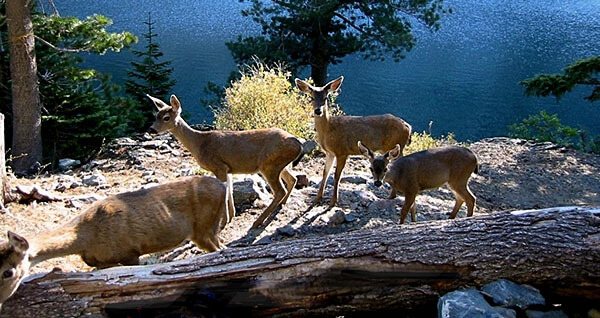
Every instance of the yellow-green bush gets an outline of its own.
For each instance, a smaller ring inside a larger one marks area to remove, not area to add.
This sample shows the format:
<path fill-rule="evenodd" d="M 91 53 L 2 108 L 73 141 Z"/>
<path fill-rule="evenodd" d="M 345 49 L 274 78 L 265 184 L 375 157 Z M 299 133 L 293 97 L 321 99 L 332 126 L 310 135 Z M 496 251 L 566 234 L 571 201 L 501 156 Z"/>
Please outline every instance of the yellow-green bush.
<path fill-rule="evenodd" d="M 300 137 L 307 139 L 312 138 L 314 133 L 311 125 L 312 119 L 309 115 L 312 109 L 309 97 L 298 90 L 290 81 L 290 74 L 281 65 L 270 67 L 258 61 L 255 65 L 248 67 L 247 71 L 242 72 L 240 79 L 232 83 L 231 87 L 226 89 L 225 96 L 222 102 L 222 107 L 214 111 L 215 115 L 215 125 L 218 129 L 241 130 L 278 127 Z"/>
<path fill-rule="evenodd" d="M 433 137 L 430 132 L 423 131 L 422 133 L 417 132 L 413 132 L 411 136 L 411 143 L 404 148 L 403 154 L 406 155 L 411 153 L 442 146 L 447 145 L 457 144 L 457 142 L 454 138 L 454 134 L 450 133 L 446 136 L 442 136 L 441 138 L 437 139 Z M 431 131 L 432 122 L 430 122 L 429 127 L 429 131 Z"/>

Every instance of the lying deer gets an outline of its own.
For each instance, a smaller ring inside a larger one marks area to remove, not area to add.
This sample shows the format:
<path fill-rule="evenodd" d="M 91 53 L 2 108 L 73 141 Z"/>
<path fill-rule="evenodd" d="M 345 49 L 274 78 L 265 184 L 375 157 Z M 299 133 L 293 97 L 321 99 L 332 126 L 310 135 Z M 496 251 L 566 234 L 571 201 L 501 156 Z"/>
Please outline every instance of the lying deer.
<path fill-rule="evenodd" d="M 155 121 L 149 129 L 150 133 L 160 133 L 168 130 L 189 150 L 199 165 L 203 168 L 210 171 L 219 179 L 227 182 L 227 197 L 229 201 L 228 222 L 234 217 L 235 213 L 233 198 L 231 174 L 247 174 L 259 172 L 266 180 L 270 186 L 274 195 L 274 199 L 253 224 L 253 228 L 259 227 L 268 216 L 280 205 L 285 204 L 298 179 L 290 173 L 288 166 L 293 160 L 295 165 L 299 162 L 303 154 L 301 142 L 291 134 L 281 129 L 276 128 L 241 131 L 198 131 L 191 128 L 180 116 L 182 109 L 179 101 L 175 95 L 171 96 L 169 105 L 154 97 L 147 95 L 154 103 L 158 110 Z M 282 178 L 286 185 L 287 189 L 281 184 Z"/>
<path fill-rule="evenodd" d="M 295 80 L 297 87 L 302 91 L 311 95 L 314 112 L 314 122 L 317 135 L 317 142 L 326 154 L 326 158 L 322 180 L 315 202 L 319 202 L 322 198 L 328 176 L 334 159 L 337 161 L 335 173 L 333 194 L 329 206 L 334 207 L 337 203 L 339 182 L 348 156 L 353 155 L 361 155 L 356 143 L 360 140 L 370 145 L 375 150 L 384 152 L 391 150 L 397 143 L 404 147 L 410 142 L 411 126 L 403 120 L 390 114 L 360 117 L 356 116 L 330 116 L 328 112 L 328 95 L 338 90 L 343 80 L 343 76 L 328 83 L 322 87 L 315 87 L 299 79 Z"/>
<path fill-rule="evenodd" d="M 473 152 L 465 147 L 451 146 L 426 150 L 401 157 L 401 147 L 398 145 L 393 149 L 381 156 L 376 157 L 370 149 L 359 141 L 358 146 L 361 152 L 371 162 L 371 170 L 374 180 L 374 185 L 378 187 L 382 185 L 382 180 L 392 185 L 391 199 L 396 196 L 396 191 L 404 192 L 405 200 L 401 210 L 400 223 L 404 223 L 409 210 L 411 211 L 411 221 L 416 223 L 416 209 L 415 198 L 422 190 L 438 188 L 447 183 L 455 196 L 455 205 L 449 217 L 451 219 L 455 218 L 464 201 L 468 210 L 467 216 L 472 216 L 476 203 L 476 199 L 468 187 L 468 182 L 472 173 L 478 173 L 478 165 L 477 158 Z M 388 163 L 392 163 L 388 170 Z"/>
<path fill-rule="evenodd" d="M 186 239 L 190 239 L 200 248 L 210 252 L 224 248 L 219 238 L 220 225 L 226 214 L 226 189 L 224 184 L 215 178 L 206 176 L 194 176 L 146 189 L 114 195 L 93 204 L 70 221 L 56 229 L 36 236 L 29 242 L 24 238 L 9 231 L 7 242 L 0 243 L 0 304 L 6 300 L 17 288 L 20 282 L 32 266 L 48 259 L 74 254 L 78 254 L 87 265 L 101 268 L 122 265 L 138 265 L 140 255 L 158 252 L 174 248 Z"/>

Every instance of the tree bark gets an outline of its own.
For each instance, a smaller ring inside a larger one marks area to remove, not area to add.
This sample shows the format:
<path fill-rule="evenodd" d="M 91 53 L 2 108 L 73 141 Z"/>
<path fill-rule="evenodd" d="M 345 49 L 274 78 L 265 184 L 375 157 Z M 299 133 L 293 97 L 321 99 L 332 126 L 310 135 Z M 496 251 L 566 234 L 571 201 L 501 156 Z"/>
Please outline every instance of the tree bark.
<path fill-rule="evenodd" d="M 96 317 L 153 317 L 176 313 L 191 316 L 327 316 L 373 312 L 396 313 L 428 308 L 427 317 L 435 313 L 435 304 L 440 296 L 457 288 L 481 285 L 502 278 L 536 286 L 548 300 L 558 299 L 600 300 L 600 208 L 584 207 L 569 207 L 533 211 L 496 213 L 479 217 L 417 223 L 367 231 L 357 231 L 318 238 L 284 241 L 268 245 L 233 248 L 172 263 L 133 267 L 121 267 L 84 273 L 51 273 L 23 284 L 14 296 L 5 303 L 1 317 L 76 317 L 86 314 Z"/>
<path fill-rule="evenodd" d="M 6 10 L 10 58 L 10 68 L 12 84 L 13 141 L 12 146 L 12 158 L 11 165 L 16 173 L 26 172 L 33 164 L 42 161 L 41 123 L 41 107 L 38 83 L 34 36 L 29 5 L 32 1 L 24 0 L 8 0 L 6 4 Z"/>
<path fill-rule="evenodd" d="M 4 205 L 5 201 L 6 203 L 5 197 L 10 191 L 6 174 L 5 157 L 5 151 L 4 128 L 4 122 L 5 118 L 4 114 L 0 113 L 0 212 L 4 213 L 8 212 Z"/>

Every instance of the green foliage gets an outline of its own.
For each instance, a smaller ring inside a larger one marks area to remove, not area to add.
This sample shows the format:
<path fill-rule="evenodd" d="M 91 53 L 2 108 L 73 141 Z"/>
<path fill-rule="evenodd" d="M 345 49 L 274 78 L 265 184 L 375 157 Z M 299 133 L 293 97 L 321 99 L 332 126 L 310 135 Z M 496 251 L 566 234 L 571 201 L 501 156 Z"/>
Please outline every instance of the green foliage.
<path fill-rule="evenodd" d="M 124 133 L 127 129 L 127 115 L 132 103 L 125 98 L 116 96 L 120 88 L 110 82 L 110 78 L 92 69 L 83 69 L 78 66 L 83 59 L 72 52 L 73 49 L 82 50 L 102 54 L 109 50 L 117 51 L 129 45 L 136 38 L 130 33 L 109 33 L 104 29 L 112 24 L 106 17 L 96 15 L 89 17 L 84 21 L 69 17 L 49 16 L 36 14 L 34 20 L 35 34 L 56 46 L 70 49 L 66 50 L 57 50 L 44 44 L 37 44 L 38 70 L 40 74 L 40 92 L 44 110 L 42 117 L 42 136 L 45 157 L 51 161 L 64 157 L 71 157 L 85 160 L 92 156 L 102 143 Z"/>
<path fill-rule="evenodd" d="M 457 144 L 457 142 L 454 138 L 454 135 L 451 133 L 445 136 L 441 136 L 438 140 L 431 135 L 431 130 L 432 122 L 430 122 L 429 127 L 429 131 L 417 132 L 413 132 L 411 136 L 411 143 L 405 147 L 403 153 L 404 155 L 425 150 L 432 148 L 440 147 L 446 145 L 450 145 Z"/>
<path fill-rule="evenodd" d="M 124 133 L 127 129 L 126 116 L 131 106 L 131 101 L 125 98 L 116 96 L 119 88 L 111 83 L 109 77 L 101 74 L 92 69 L 82 69 L 79 65 L 83 59 L 75 53 L 84 52 L 103 54 L 108 50 L 117 51 L 130 45 L 136 38 L 130 32 L 115 33 L 107 32 L 105 28 L 111 25 L 110 19 L 99 15 L 94 15 L 82 21 L 71 17 L 49 16 L 33 11 L 32 16 L 36 38 L 36 52 L 40 94 L 42 105 L 42 135 L 45 159 L 54 162 L 59 158 L 68 157 L 87 160 L 101 145 L 103 141 Z M 2 113 L 11 114 L 11 106 L 10 74 L 8 69 L 9 51 L 0 51 L 0 96 L 2 96 Z M 3 47 L 8 48 L 6 38 L 1 37 Z M 0 25 L 0 34 L 5 34 L 5 26 Z M 7 132 L 11 131 L 12 123 L 7 122 Z M 0 3 L 0 17 L 3 12 L 3 4 Z"/>
<path fill-rule="evenodd" d="M 373 60 L 382 60 L 390 56 L 396 61 L 402 59 L 406 53 L 414 47 L 416 39 L 412 32 L 415 22 L 433 31 L 439 29 L 441 13 L 451 12 L 442 6 L 443 0 L 340 1 L 336 0 L 285 0 L 281 1 L 241 0 L 239 2 L 250 2 L 251 6 L 241 12 L 263 27 L 261 35 L 244 38 L 240 36 L 237 41 L 226 43 L 236 61 L 241 64 L 250 62 L 256 56 L 270 63 L 283 60 L 294 73 L 304 66 L 312 66 L 312 77 L 318 85 L 324 85 L 328 64 L 340 63 L 345 56 L 358 52 L 365 58 Z"/>
<path fill-rule="evenodd" d="M 600 99 L 600 79 L 597 77 L 600 72 L 600 55 L 576 61 L 565 68 L 564 74 L 541 74 L 529 79 L 524 80 L 520 84 L 525 86 L 527 95 L 546 96 L 552 95 L 559 99 L 566 93 L 569 92 L 578 85 L 589 85 L 593 87 L 592 93 L 584 99 L 594 102 Z"/>
<path fill-rule="evenodd" d="M 308 139 L 314 134 L 311 125 L 312 120 L 309 115 L 312 108 L 308 95 L 302 93 L 290 83 L 291 74 L 279 65 L 272 67 L 259 62 L 241 72 L 241 78 L 233 83 L 225 92 L 225 97 L 220 108 L 214 109 L 215 119 L 215 124 L 218 129 L 242 130 L 277 127 L 285 130 L 297 136 Z"/>
<path fill-rule="evenodd" d="M 550 142 L 566 146 L 585 151 L 600 153 L 600 135 L 590 139 L 585 131 L 572 127 L 561 124 L 560 120 L 557 114 L 550 115 L 545 111 L 541 111 L 539 114 L 531 115 L 520 122 L 509 126 L 509 135 L 513 137 L 544 142 Z"/>
<path fill-rule="evenodd" d="M 148 19 L 145 23 L 148 27 L 148 31 L 144 36 L 147 41 L 144 51 L 132 50 L 135 55 L 142 60 L 139 62 L 131 62 L 133 70 L 128 71 L 128 75 L 129 79 L 125 82 L 125 92 L 133 96 L 136 102 L 134 111 L 131 115 L 131 120 L 130 127 L 137 132 L 146 129 L 154 119 L 153 113 L 154 109 L 145 94 L 149 94 L 163 100 L 168 100 L 168 96 L 175 81 L 169 78 L 174 69 L 168 67 L 171 63 L 170 61 L 158 62 L 159 58 L 163 56 L 159 44 L 154 41 L 157 34 L 153 32 L 153 23 L 149 12 Z"/>

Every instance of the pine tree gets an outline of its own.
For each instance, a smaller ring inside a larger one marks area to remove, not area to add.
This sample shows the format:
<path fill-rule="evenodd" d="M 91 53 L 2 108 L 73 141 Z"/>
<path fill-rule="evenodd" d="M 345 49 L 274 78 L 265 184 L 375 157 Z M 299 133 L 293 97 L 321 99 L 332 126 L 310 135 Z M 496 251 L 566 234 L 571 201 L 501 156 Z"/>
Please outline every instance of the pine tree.
<path fill-rule="evenodd" d="M 148 13 L 148 21 L 143 23 L 148 26 L 148 32 L 143 36 L 147 39 L 147 44 L 144 51 L 132 50 L 135 55 L 142 60 L 139 62 L 131 62 L 134 70 L 128 71 L 128 75 L 129 79 L 125 82 L 125 92 L 133 96 L 137 103 L 135 106 L 135 121 L 130 122 L 130 127 L 138 131 L 146 129 L 154 119 L 153 112 L 154 108 L 150 106 L 146 94 L 149 94 L 163 100 L 167 98 L 175 81 L 170 79 L 173 69 L 168 67 L 172 61 L 167 61 L 159 62 L 159 58 L 163 56 L 159 44 L 154 41 L 157 34 L 153 32 L 153 25 L 156 23 L 152 21 L 150 13 Z"/>

